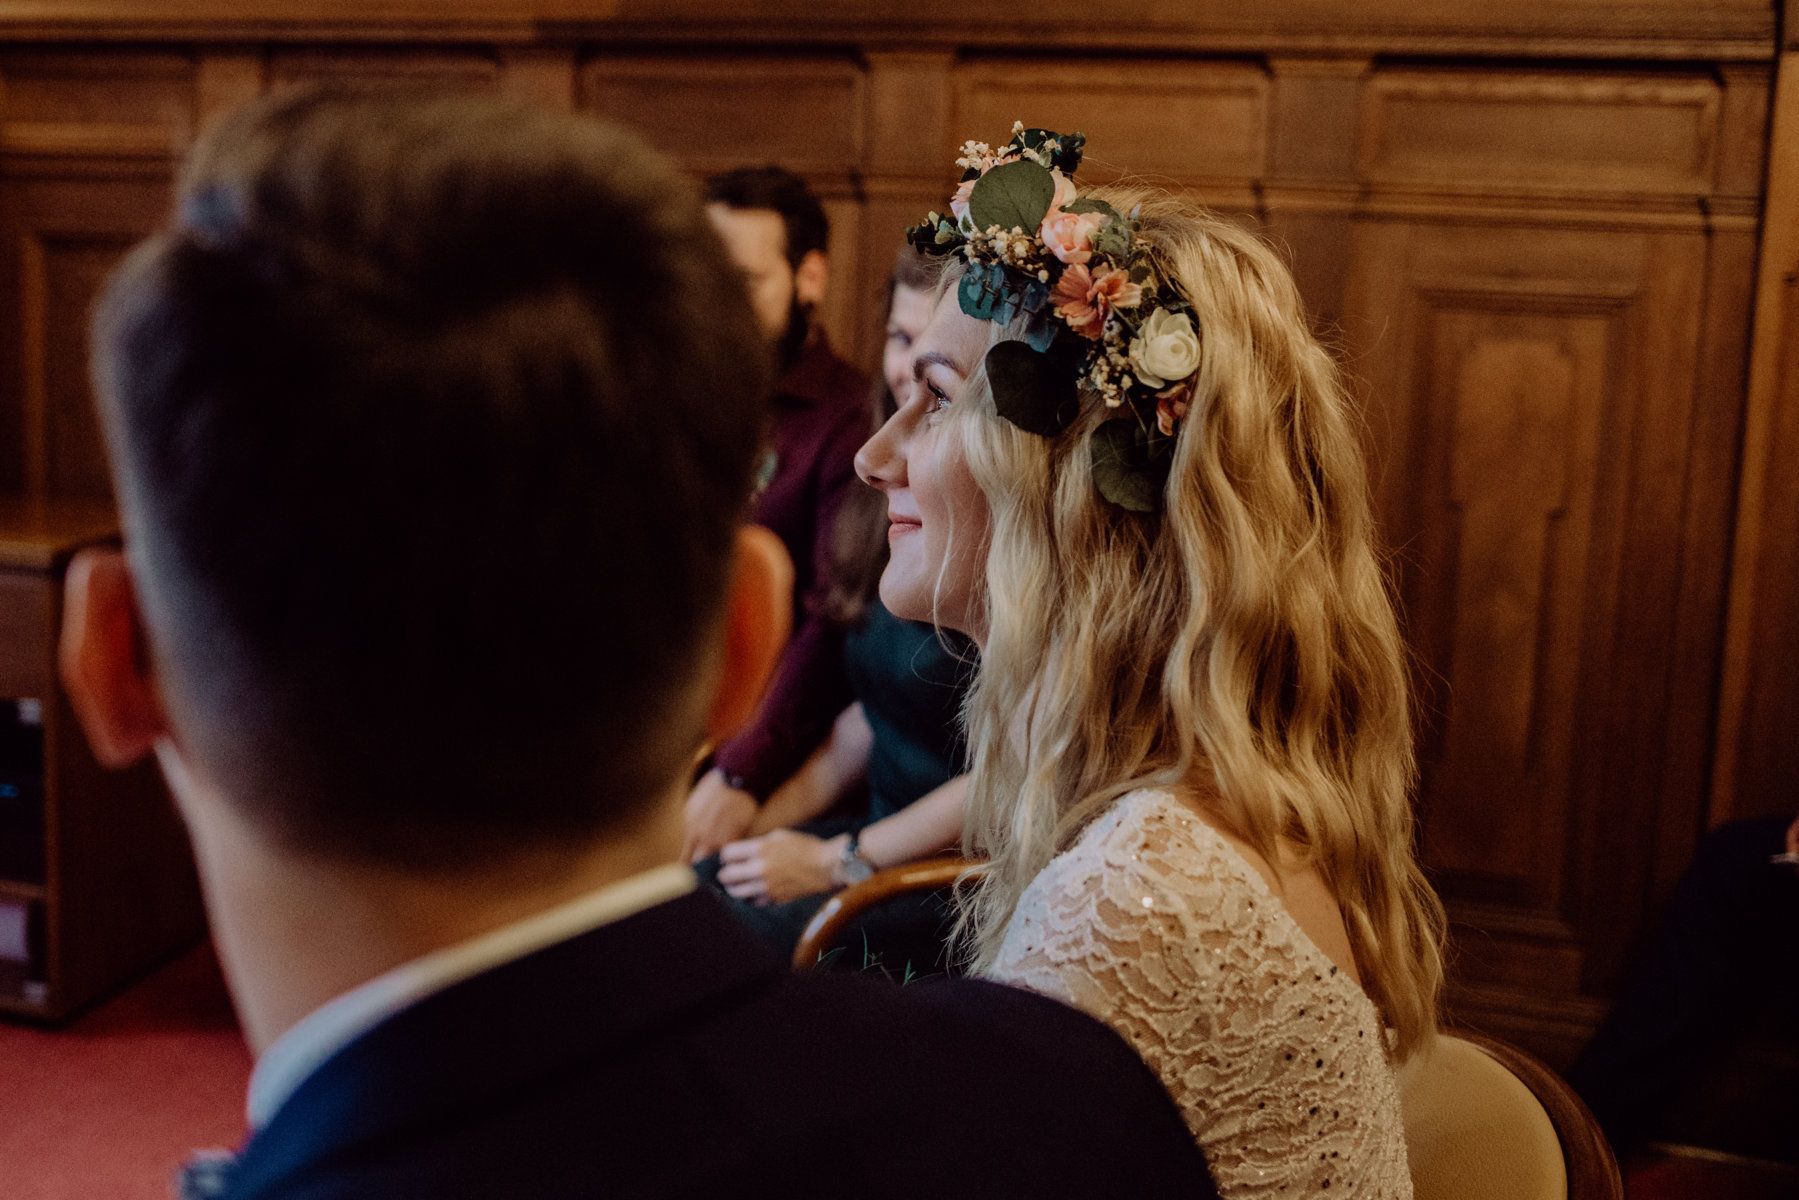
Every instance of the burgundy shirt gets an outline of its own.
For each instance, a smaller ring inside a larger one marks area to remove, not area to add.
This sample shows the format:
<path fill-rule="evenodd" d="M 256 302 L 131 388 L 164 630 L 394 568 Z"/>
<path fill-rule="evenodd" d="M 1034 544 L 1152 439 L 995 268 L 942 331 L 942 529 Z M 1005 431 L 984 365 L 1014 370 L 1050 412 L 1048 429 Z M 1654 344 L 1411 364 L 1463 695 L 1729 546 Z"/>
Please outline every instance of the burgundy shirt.
<path fill-rule="evenodd" d="M 863 485 L 854 474 L 853 456 L 871 432 L 870 383 L 863 373 L 834 354 L 822 332 L 814 337 L 798 362 L 780 379 L 772 406 L 773 422 L 770 443 L 775 456 L 773 474 L 751 508 L 751 519 L 775 532 L 786 546 L 795 567 L 794 635 L 785 649 L 769 691 L 750 727 L 718 749 L 715 764 L 761 801 L 787 779 L 824 738 L 836 716 L 853 698 L 843 661 L 844 630 L 822 611 L 829 584 L 831 534 L 844 496 Z"/>

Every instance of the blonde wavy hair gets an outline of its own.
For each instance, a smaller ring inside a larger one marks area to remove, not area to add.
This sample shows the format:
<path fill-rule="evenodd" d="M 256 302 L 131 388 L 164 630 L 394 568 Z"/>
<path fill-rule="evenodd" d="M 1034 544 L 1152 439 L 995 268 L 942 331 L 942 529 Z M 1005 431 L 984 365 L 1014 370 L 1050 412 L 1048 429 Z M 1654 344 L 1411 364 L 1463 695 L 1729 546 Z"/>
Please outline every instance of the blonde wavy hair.
<path fill-rule="evenodd" d="M 1085 394 L 1079 421 L 1053 439 L 1027 434 L 997 417 L 982 369 L 945 417 L 992 512 L 980 622 L 987 632 L 978 679 L 966 705 L 973 769 L 964 847 L 992 860 L 983 885 L 965 890 L 957 931 L 976 967 L 992 963 L 1024 887 L 1120 794 L 1141 787 L 1179 787 L 1210 778 L 1199 800 L 1273 863 L 1283 837 L 1318 867 L 1340 906 L 1364 986 L 1396 1034 L 1394 1051 L 1403 1058 L 1437 1025 L 1443 910 L 1416 862 L 1410 793 L 1415 771 L 1404 651 L 1380 559 L 1356 415 L 1334 361 L 1311 332 L 1290 274 L 1270 248 L 1236 224 L 1167 195 L 1121 186 L 1092 190 L 1122 213 L 1141 203 L 1140 239 L 1158 270 L 1190 299 L 1203 348 L 1191 411 L 1179 428 L 1161 514 L 1132 514 L 1102 500 L 1090 476 L 1088 437 L 1113 412 Z M 994 342 L 1018 337 L 1018 330 L 992 325 Z"/>

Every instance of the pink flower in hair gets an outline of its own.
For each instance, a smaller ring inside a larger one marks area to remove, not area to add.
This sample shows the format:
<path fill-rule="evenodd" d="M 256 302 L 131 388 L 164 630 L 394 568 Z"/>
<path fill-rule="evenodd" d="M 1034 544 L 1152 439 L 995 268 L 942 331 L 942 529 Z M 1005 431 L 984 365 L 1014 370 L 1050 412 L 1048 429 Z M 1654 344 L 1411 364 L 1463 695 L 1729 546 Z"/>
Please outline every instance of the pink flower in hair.
<path fill-rule="evenodd" d="M 1071 265 L 1087 263 L 1091 257 L 1091 235 L 1106 219 L 1098 213 L 1084 213 L 1074 214 L 1052 210 L 1041 224 L 1040 236 L 1046 247 L 1058 260 Z"/>
<path fill-rule="evenodd" d="M 1096 340 L 1102 336 L 1106 318 L 1113 309 L 1134 307 L 1142 301 L 1141 286 L 1131 281 L 1125 271 L 1103 265 L 1095 275 L 1083 264 L 1072 264 L 1064 270 L 1051 294 L 1056 314 L 1082 336 Z"/>
<path fill-rule="evenodd" d="M 1191 382 L 1183 381 L 1157 393 L 1157 423 L 1159 431 L 1165 436 L 1172 436 L 1177 422 L 1185 418 L 1189 412 L 1191 399 Z"/>

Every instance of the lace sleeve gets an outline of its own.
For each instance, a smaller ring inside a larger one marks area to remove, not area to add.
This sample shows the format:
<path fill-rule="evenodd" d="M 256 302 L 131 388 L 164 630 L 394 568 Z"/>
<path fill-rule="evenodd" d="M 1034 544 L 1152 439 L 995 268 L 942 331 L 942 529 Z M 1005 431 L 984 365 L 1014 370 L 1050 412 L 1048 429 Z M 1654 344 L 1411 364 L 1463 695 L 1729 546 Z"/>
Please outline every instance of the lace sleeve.
<path fill-rule="evenodd" d="M 1110 1024 L 1130 1042 L 1162 1079 L 1207 1156 L 1223 1197 L 1411 1196 L 1392 1070 L 1384 1055 L 1377 1016 L 1366 996 L 1299 929 L 1253 867 L 1172 797 L 1140 792 L 1123 799 L 1037 877 L 1022 898 L 991 975 L 1067 1002 Z"/>

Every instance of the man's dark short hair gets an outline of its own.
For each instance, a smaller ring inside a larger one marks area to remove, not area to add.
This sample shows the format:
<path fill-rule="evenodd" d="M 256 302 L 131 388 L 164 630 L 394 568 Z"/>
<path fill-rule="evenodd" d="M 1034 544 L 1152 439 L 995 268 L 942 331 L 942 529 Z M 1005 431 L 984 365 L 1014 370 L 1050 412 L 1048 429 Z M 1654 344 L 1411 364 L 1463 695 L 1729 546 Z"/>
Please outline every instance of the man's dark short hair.
<path fill-rule="evenodd" d="M 706 181 L 705 200 L 739 210 L 770 210 L 781 217 L 785 231 L 786 257 L 790 267 L 796 268 L 808 252 L 827 250 L 829 226 L 823 207 L 804 180 L 794 173 L 776 165 L 740 169 L 712 176 Z"/>
<path fill-rule="evenodd" d="M 311 92 L 266 99 L 229 119 L 198 144 L 180 187 L 178 220 L 135 252 L 110 284 L 95 322 L 95 363 L 133 563 L 160 677 L 201 760 L 265 830 L 308 849 L 421 867 L 457 867 L 510 851 L 554 846 L 625 822 L 680 775 L 702 738 L 696 683 L 715 639 L 768 383 L 767 348 L 697 196 L 667 162 L 617 127 L 482 97 Z"/>

